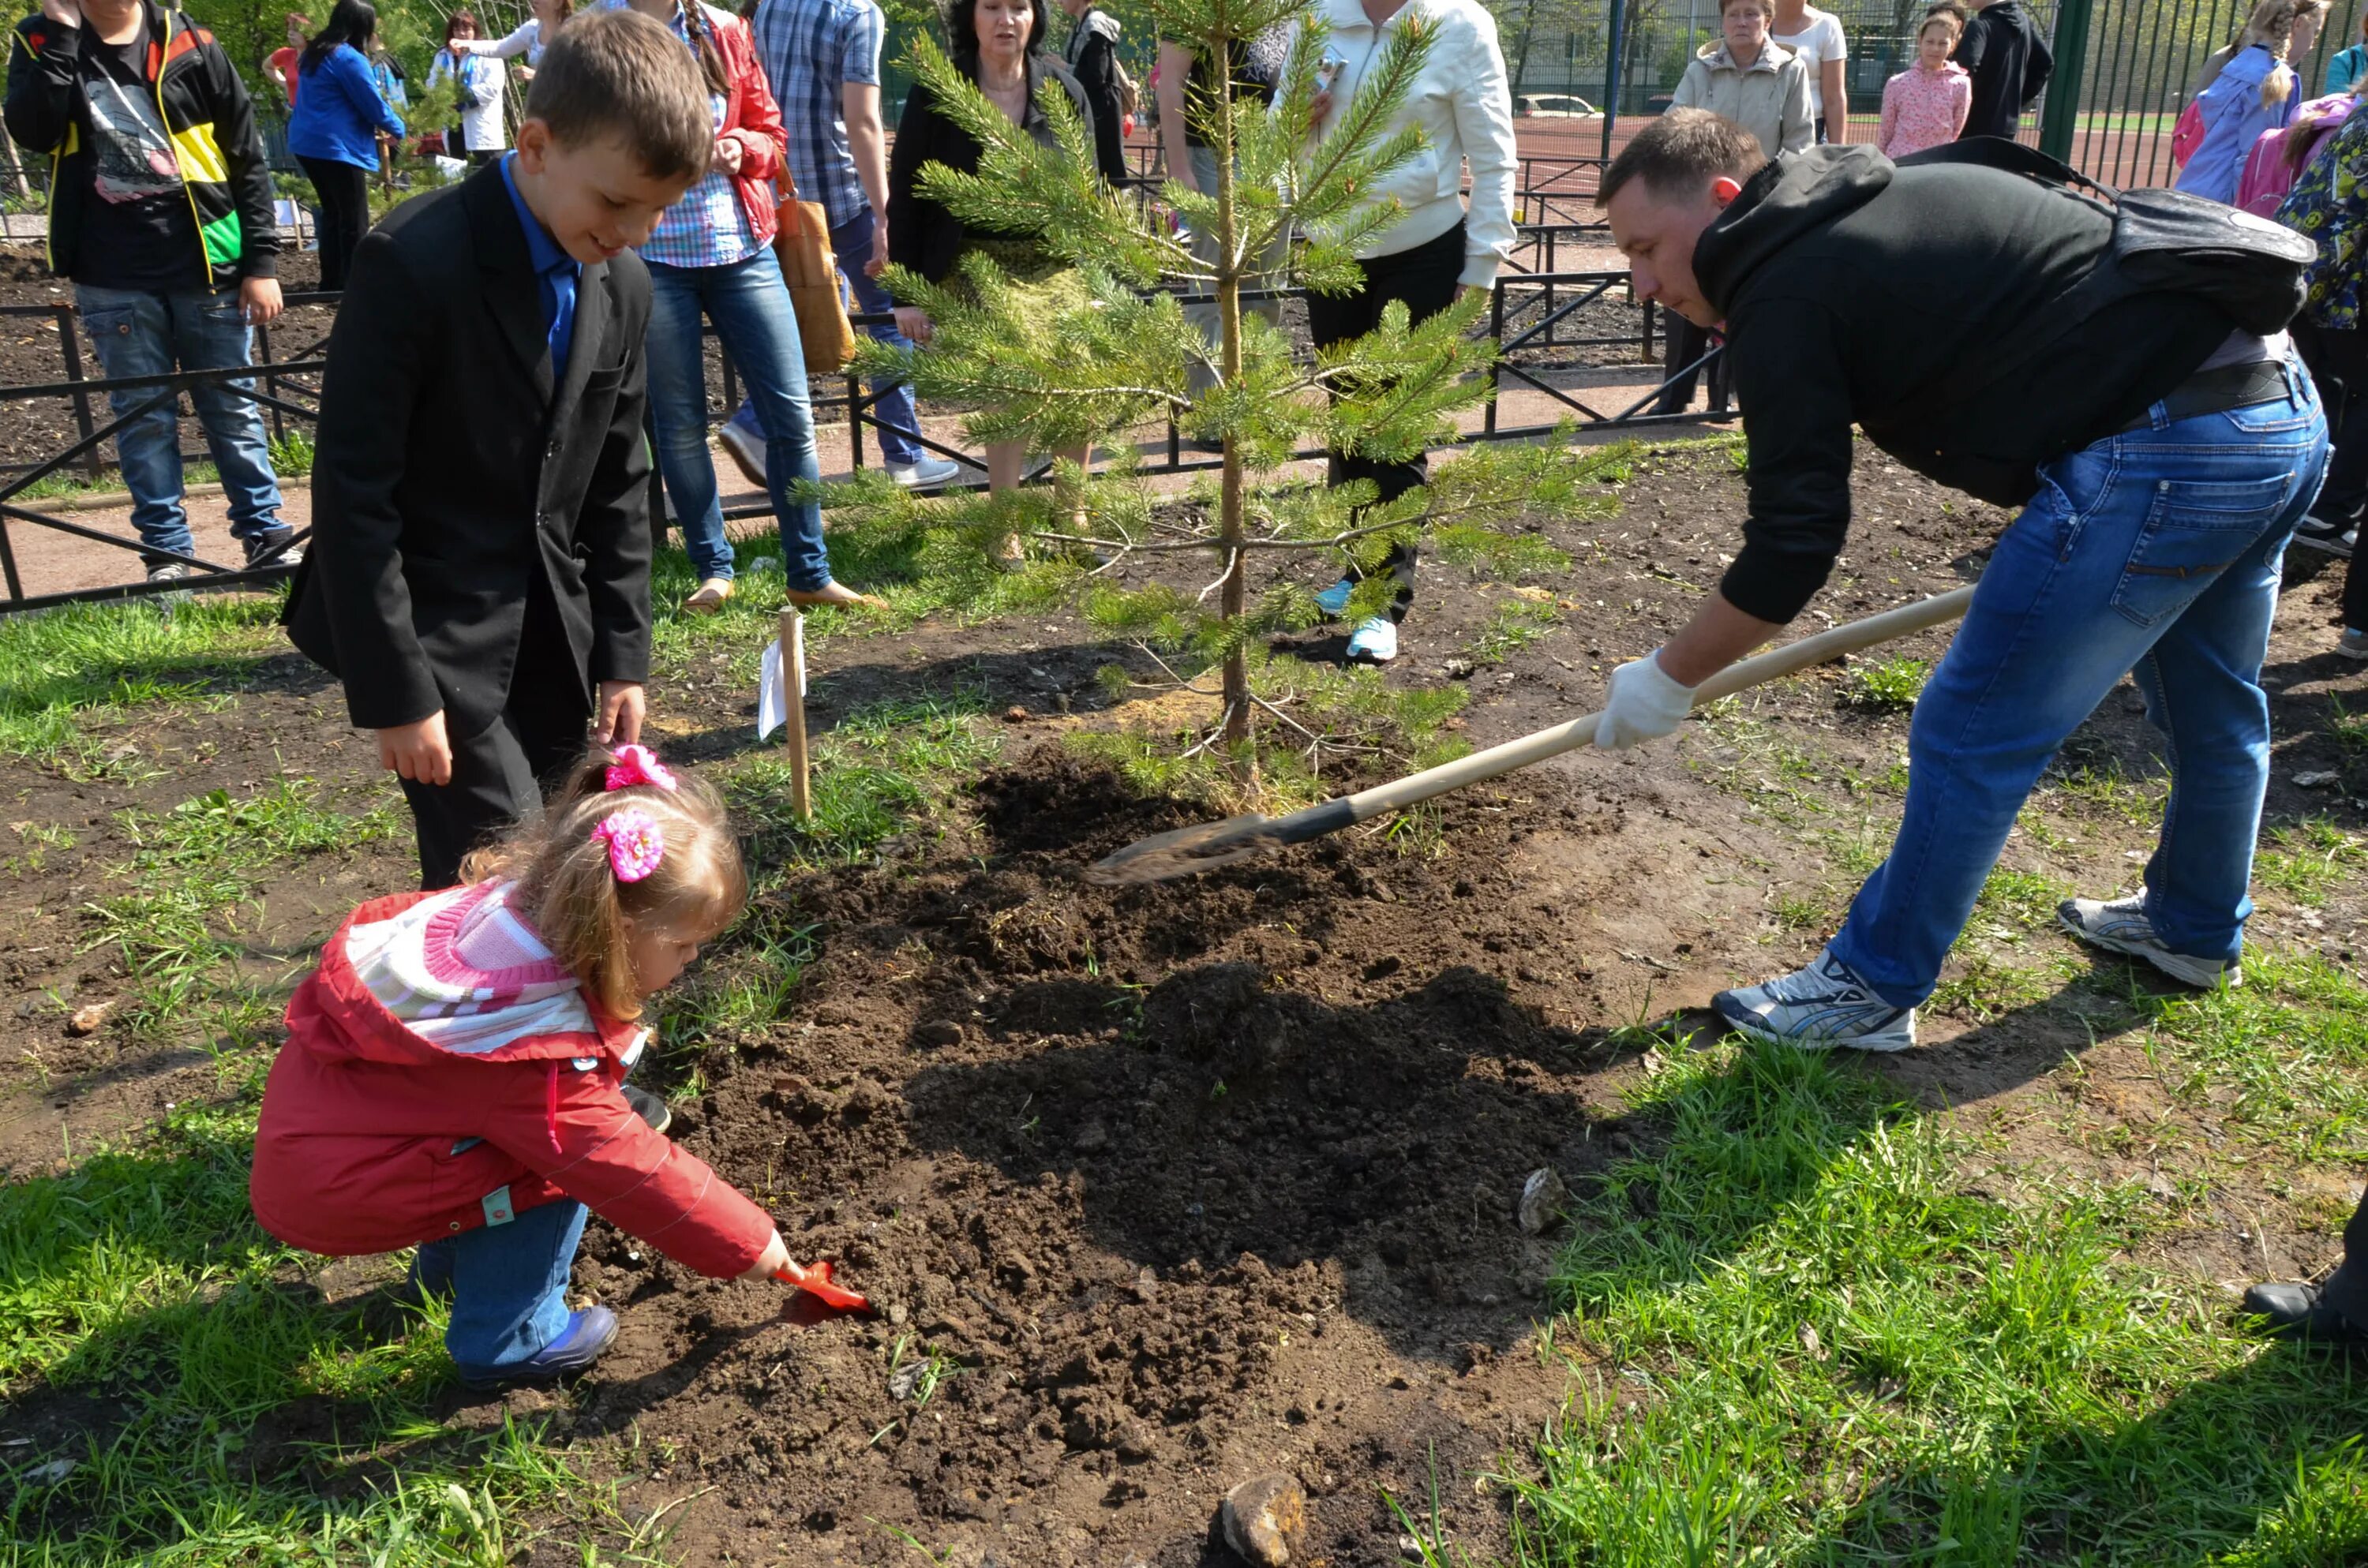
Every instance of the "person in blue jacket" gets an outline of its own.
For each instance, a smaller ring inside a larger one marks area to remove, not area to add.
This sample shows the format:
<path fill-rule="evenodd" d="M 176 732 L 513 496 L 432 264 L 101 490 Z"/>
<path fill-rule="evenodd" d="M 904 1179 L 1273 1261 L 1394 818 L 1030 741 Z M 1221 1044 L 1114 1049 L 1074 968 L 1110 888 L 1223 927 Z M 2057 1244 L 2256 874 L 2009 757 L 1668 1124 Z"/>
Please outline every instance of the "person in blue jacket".
<path fill-rule="evenodd" d="M 2194 99 L 2203 124 L 2203 138 L 2175 181 L 2175 188 L 2226 203 L 2234 203 L 2245 160 L 2257 138 L 2265 131 L 2283 129 L 2292 121 L 2297 104 L 2297 78 L 2289 60 L 2305 56 L 2315 41 L 2327 0 L 2260 0 L 2240 37 L 2237 52 Z"/>
<path fill-rule="evenodd" d="M 369 225 L 368 176 L 380 168 L 378 132 L 400 139 L 405 125 L 380 92 L 367 52 L 375 34 L 376 12 L 365 0 L 339 0 L 328 20 L 304 49 L 298 64 L 301 89 L 289 123 L 288 144 L 313 184 L 319 199 L 321 288 L 327 292 L 343 290 L 350 260 Z"/>

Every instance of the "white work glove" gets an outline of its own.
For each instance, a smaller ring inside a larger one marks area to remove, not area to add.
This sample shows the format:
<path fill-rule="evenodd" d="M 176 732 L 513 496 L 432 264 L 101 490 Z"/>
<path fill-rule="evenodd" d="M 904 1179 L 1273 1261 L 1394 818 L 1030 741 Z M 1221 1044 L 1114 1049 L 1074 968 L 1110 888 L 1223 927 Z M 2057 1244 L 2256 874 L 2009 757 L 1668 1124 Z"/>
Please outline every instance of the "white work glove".
<path fill-rule="evenodd" d="M 1625 749 L 1645 740 L 1669 735 L 1679 728 L 1691 708 L 1694 688 L 1679 684 L 1663 671 L 1655 653 L 1616 667 L 1610 679 L 1606 704 L 1595 733 L 1595 745 L 1605 750 Z"/>

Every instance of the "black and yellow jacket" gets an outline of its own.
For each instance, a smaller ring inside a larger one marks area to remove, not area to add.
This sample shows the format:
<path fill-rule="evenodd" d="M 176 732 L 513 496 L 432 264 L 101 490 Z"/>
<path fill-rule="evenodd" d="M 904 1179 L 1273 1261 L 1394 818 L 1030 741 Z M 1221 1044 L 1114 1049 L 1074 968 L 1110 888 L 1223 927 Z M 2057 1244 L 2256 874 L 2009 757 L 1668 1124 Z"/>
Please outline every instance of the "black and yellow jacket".
<path fill-rule="evenodd" d="M 173 145 L 213 285 L 275 276 L 279 244 L 268 167 L 248 94 L 213 35 L 180 12 L 141 0 L 147 22 L 147 77 Z M 84 28 L 64 28 L 37 13 L 17 25 L 7 64 L 5 112 L 6 128 L 20 147 L 51 158 L 48 223 L 50 265 L 59 275 L 73 276 L 85 205 L 95 198 L 87 111 L 81 79 Z"/>

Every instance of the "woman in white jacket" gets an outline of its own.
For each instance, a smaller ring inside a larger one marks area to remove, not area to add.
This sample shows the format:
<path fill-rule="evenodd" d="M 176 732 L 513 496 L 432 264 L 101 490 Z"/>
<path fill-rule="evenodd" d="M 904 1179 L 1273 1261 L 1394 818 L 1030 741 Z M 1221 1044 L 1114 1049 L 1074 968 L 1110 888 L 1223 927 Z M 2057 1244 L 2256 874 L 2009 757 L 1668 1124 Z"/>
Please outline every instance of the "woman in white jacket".
<path fill-rule="evenodd" d="M 1403 301 L 1417 323 L 1452 305 L 1461 289 L 1490 287 L 1516 241 L 1513 212 L 1517 164 L 1509 87 L 1493 17 L 1474 0 L 1319 0 L 1309 9 L 1330 28 L 1326 59 L 1335 69 L 1327 90 L 1316 98 L 1317 139 L 1334 131 L 1395 31 L 1415 17 L 1436 31 L 1429 53 L 1394 118 L 1377 133 L 1376 143 L 1412 126 L 1423 132 L 1424 149 L 1374 184 L 1368 199 L 1378 205 L 1395 199 L 1403 210 L 1399 220 L 1356 252 L 1365 272 L 1362 286 L 1349 295 L 1307 298 L 1311 334 L 1319 347 L 1353 339 L 1376 329 L 1387 303 Z M 1399 587 L 1389 615 L 1371 618 L 1353 630 L 1348 649 L 1351 661 L 1383 664 L 1397 654 L 1397 628 L 1411 603 L 1417 552 L 1402 546 L 1388 560 Z M 1386 502 L 1426 482 L 1426 460 L 1393 462 L 1337 451 L 1328 460 L 1332 485 L 1370 479 Z M 1316 597 L 1329 615 L 1344 611 L 1355 582 L 1346 576 Z M 1461 193 L 1468 165 L 1471 192 L 1468 208 Z"/>

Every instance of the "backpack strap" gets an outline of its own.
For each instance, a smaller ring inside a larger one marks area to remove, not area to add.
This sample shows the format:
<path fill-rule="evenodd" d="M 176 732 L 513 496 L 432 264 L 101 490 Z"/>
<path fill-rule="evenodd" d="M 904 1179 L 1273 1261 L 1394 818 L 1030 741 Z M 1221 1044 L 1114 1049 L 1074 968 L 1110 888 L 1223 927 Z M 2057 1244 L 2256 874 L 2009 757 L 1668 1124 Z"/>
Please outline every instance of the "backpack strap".
<path fill-rule="evenodd" d="M 2110 203 L 2117 199 L 2117 192 L 2089 178 L 2071 166 L 2034 148 L 1997 137 L 1976 136 L 1940 144 L 1896 160 L 1900 166 L 1973 165 L 2023 175 L 2044 184 L 2085 191 Z"/>

